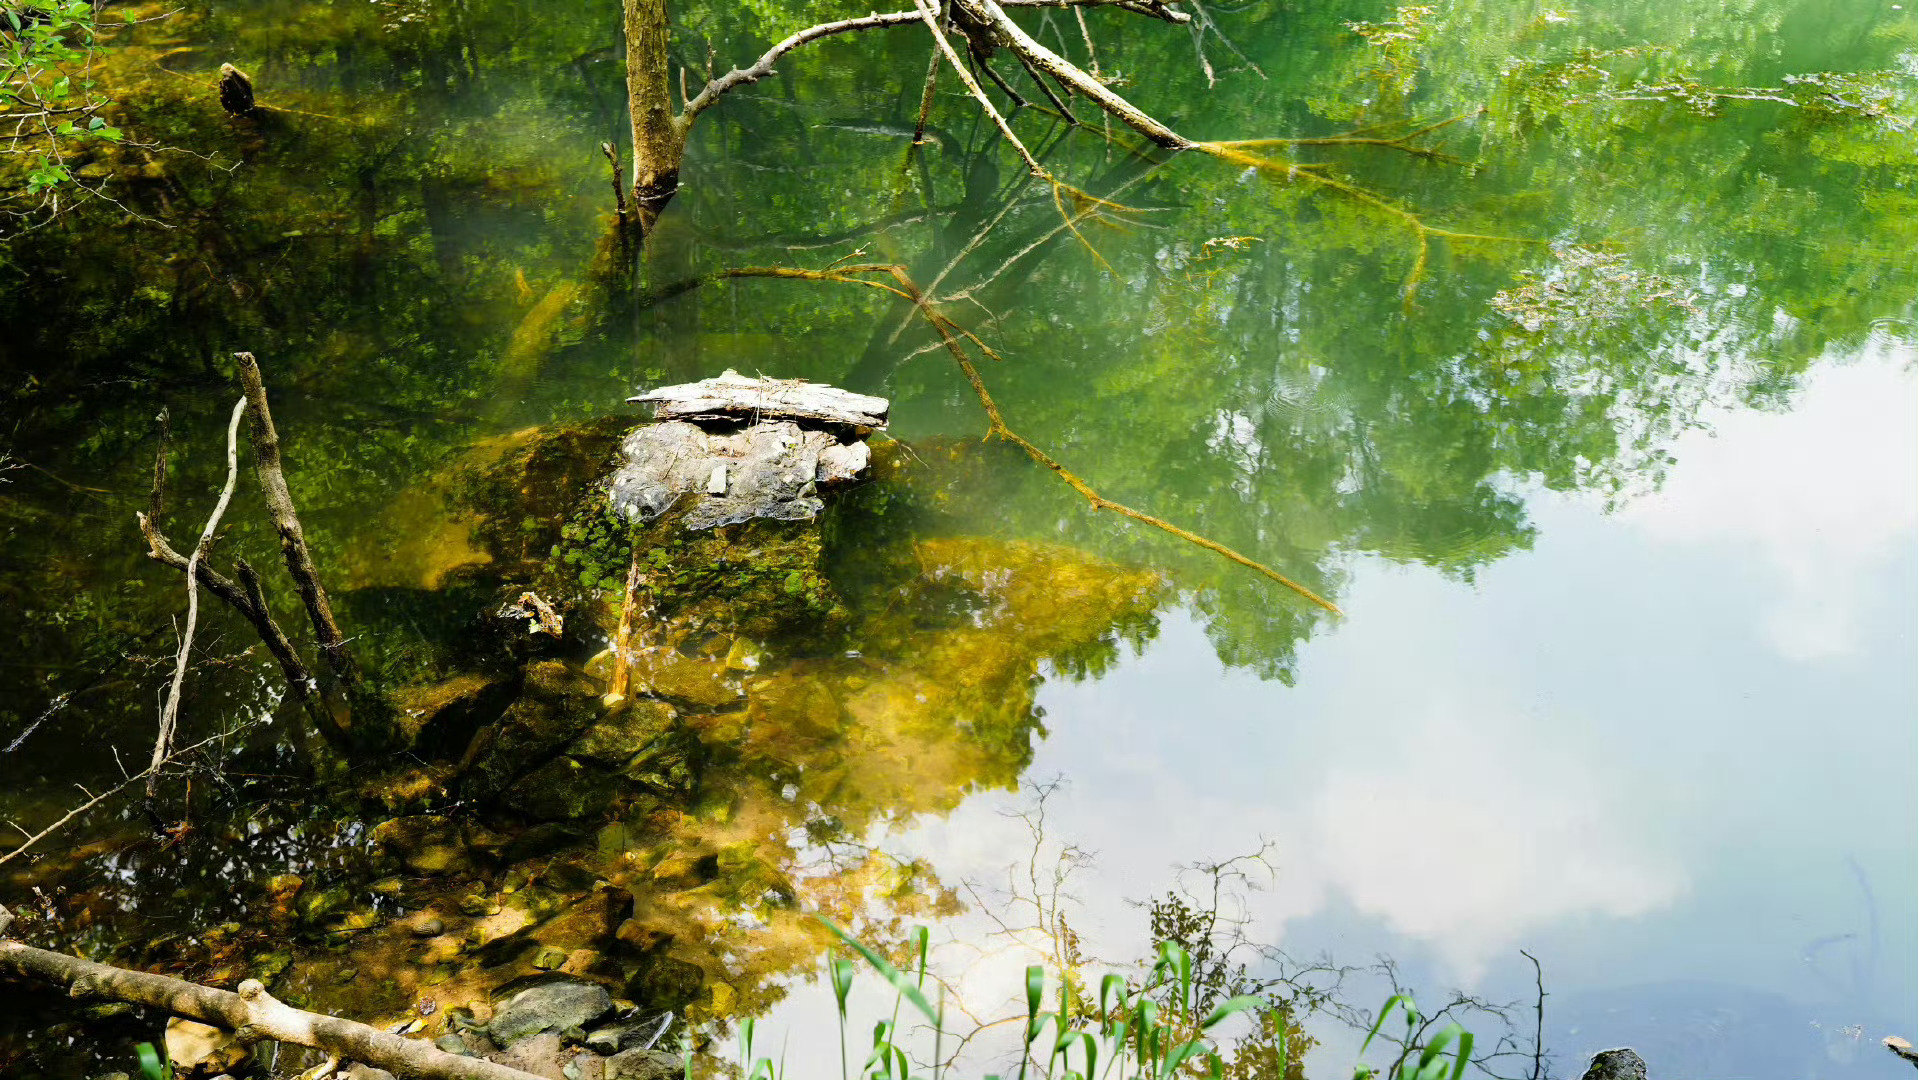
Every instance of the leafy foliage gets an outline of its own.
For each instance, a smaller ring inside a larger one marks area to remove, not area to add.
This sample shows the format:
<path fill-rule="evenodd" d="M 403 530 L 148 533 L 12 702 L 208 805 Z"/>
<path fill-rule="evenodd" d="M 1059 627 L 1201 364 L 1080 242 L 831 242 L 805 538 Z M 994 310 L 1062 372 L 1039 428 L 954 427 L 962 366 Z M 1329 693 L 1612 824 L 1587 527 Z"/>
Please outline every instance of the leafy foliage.
<path fill-rule="evenodd" d="M 0 8 L 0 127 L 0 174 L 20 185 L 18 191 L 0 191 L 0 209 L 18 219 L 29 219 L 59 209 L 61 193 L 71 190 L 91 191 L 76 179 L 73 154 L 90 142 L 119 142 L 124 134 L 100 113 L 108 106 L 90 68 L 97 32 L 93 5 L 86 0 L 22 0 L 16 5 Z"/>

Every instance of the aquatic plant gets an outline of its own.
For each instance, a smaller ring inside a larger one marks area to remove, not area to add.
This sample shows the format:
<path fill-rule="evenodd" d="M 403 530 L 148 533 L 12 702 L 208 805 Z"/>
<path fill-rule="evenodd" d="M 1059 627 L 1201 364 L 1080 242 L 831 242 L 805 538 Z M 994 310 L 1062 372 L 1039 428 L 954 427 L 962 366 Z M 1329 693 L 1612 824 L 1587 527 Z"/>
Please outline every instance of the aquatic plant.
<path fill-rule="evenodd" d="M 1174 940 L 1157 943 L 1153 962 L 1140 982 L 1112 972 L 1101 978 L 1095 1002 L 1076 990 L 1069 973 L 1058 978 L 1056 1010 L 1045 1008 L 1050 977 L 1044 965 L 1029 965 L 1023 981 L 1024 1016 L 1009 1018 L 1023 1025 L 1017 1080 L 1170 1080 L 1174 1077 L 1226 1078 L 1231 1067 L 1217 1040 L 1219 1031 L 1236 1015 L 1267 1021 L 1284 1007 L 1261 995 L 1241 994 L 1205 1007 L 1192 954 Z M 844 1080 L 910 1080 L 917 1075 L 936 1080 L 951 1067 L 956 1054 L 946 1055 L 947 1013 L 945 995 L 927 996 L 929 933 L 922 925 L 908 934 L 909 970 L 901 970 L 880 951 L 822 916 L 821 921 L 895 991 L 890 1015 L 873 1025 L 870 1048 L 855 1073 L 847 1047 L 848 1001 L 857 965 L 840 955 L 828 955 L 825 970 L 835 997 Z M 1354 1067 L 1352 1080 L 1459 1080 L 1472 1062 L 1473 1035 L 1454 1022 L 1430 1033 L 1410 995 L 1395 994 L 1380 1009 L 1359 1051 L 1361 1058 L 1396 1012 L 1406 1026 L 1393 1062 L 1381 1070 L 1361 1062 Z M 782 1080 L 786 1062 L 756 1053 L 756 1024 L 748 1019 L 739 1025 L 739 1066 L 746 1080 Z M 899 1017 L 907 1004 L 929 1024 L 934 1050 L 930 1065 L 919 1064 L 905 1046 Z M 1287 1076 L 1292 1064 L 1285 1016 L 1275 1025 L 1257 1025 L 1277 1031 L 1276 1052 L 1261 1075 Z M 686 1080 L 693 1080 L 693 1055 L 686 1053 Z M 961 1048 L 977 1031 L 957 1041 Z"/>

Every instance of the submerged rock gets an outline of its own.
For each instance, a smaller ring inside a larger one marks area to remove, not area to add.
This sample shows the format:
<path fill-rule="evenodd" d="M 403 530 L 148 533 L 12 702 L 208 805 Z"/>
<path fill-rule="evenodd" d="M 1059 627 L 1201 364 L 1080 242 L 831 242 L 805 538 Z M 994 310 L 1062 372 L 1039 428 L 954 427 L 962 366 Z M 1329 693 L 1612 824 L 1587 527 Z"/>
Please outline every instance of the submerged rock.
<path fill-rule="evenodd" d="M 611 994 L 601 985 L 567 979 L 548 981 L 518 991 L 499 1005 L 488 1028 L 489 1036 L 503 1048 L 534 1035 L 550 1032 L 562 1032 L 592 1023 L 613 1010 Z"/>
<path fill-rule="evenodd" d="M 1634 1051 L 1628 1048 L 1619 1048 L 1600 1052 L 1594 1056 L 1582 1080 L 1647 1080 L 1647 1066 L 1643 1059 Z"/>
<path fill-rule="evenodd" d="M 670 1080 L 684 1074 L 684 1063 L 679 1057 L 665 1052 L 651 1049 L 634 1048 L 615 1054 L 606 1061 L 604 1074 L 605 1080 Z"/>

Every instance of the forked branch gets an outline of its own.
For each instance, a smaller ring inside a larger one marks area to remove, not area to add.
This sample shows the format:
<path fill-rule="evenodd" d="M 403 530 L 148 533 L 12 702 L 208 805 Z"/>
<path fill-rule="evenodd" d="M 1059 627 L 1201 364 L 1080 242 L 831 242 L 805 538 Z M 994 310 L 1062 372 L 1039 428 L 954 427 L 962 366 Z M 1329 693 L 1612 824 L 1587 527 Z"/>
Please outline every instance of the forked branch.
<path fill-rule="evenodd" d="M 170 754 L 185 678 L 198 621 L 199 589 L 197 569 L 232 498 L 238 478 L 237 451 L 238 430 L 248 402 L 244 397 L 234 404 L 227 434 L 227 479 L 220 495 L 187 562 L 186 569 L 187 615 L 181 634 L 175 669 L 163 708 L 146 784 L 146 793 L 150 799 L 156 792 L 160 766 Z M 162 477 L 156 474 L 156 491 Z"/>

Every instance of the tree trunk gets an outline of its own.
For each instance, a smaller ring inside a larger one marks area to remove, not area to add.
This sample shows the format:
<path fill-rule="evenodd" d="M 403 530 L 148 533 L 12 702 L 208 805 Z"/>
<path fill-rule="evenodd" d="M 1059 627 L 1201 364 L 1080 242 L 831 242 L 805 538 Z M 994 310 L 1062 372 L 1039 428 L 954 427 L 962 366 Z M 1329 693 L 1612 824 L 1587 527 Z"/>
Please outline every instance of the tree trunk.
<path fill-rule="evenodd" d="M 668 45 L 669 39 L 667 0 L 623 0 L 627 67 L 627 81 L 633 149 L 633 219 L 642 238 L 650 234 L 657 219 L 676 192 L 685 143 L 685 127 L 673 109 Z"/>

